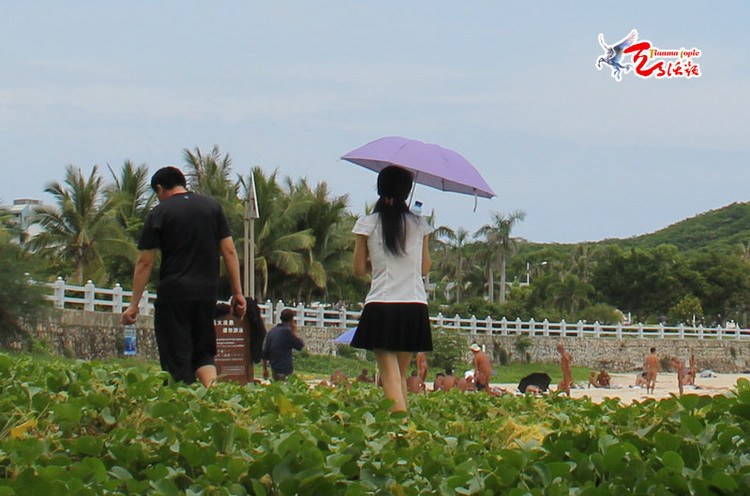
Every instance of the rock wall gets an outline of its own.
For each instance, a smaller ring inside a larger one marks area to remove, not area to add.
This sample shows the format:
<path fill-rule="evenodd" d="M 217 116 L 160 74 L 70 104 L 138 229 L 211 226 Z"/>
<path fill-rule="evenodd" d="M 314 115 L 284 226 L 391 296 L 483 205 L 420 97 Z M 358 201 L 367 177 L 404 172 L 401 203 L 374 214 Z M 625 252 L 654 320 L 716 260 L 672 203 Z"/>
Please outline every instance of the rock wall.
<path fill-rule="evenodd" d="M 481 344 L 494 362 L 499 362 L 500 356 L 505 353 L 512 362 L 526 361 L 537 362 L 559 362 L 559 354 L 556 349 L 558 344 L 562 344 L 572 356 L 574 366 L 581 366 L 617 372 L 628 372 L 642 369 L 644 357 L 649 353 L 651 347 L 655 347 L 657 354 L 665 364 L 671 356 L 688 362 L 691 354 L 694 353 L 699 369 L 711 369 L 717 372 L 737 373 L 750 369 L 750 342 L 733 340 L 637 339 L 530 337 L 523 340 L 526 344 L 525 349 L 519 349 L 519 337 L 475 335 L 472 340 Z"/>
<path fill-rule="evenodd" d="M 122 357 L 124 349 L 123 327 L 120 314 L 66 309 L 55 309 L 50 311 L 46 317 L 34 323 L 27 322 L 24 326 L 32 341 L 21 337 L 5 342 L 4 347 L 19 350 L 30 350 L 34 347 L 41 350 L 46 350 L 55 355 L 88 360 Z M 153 329 L 153 318 L 149 316 L 139 316 L 137 324 L 137 357 L 146 360 L 159 360 Z"/>
<path fill-rule="evenodd" d="M 493 362 L 498 363 L 504 354 L 510 361 L 556 362 L 560 359 L 555 347 L 561 342 L 571 354 L 575 365 L 596 369 L 603 368 L 613 372 L 627 372 L 641 369 L 644 357 L 652 346 L 657 347 L 657 354 L 664 359 L 675 356 L 686 361 L 694 353 L 700 369 L 735 373 L 750 369 L 750 341 L 729 340 L 629 339 L 561 337 L 526 337 L 477 334 L 466 334 L 467 350 L 467 364 L 471 357 L 467 344 L 475 341 L 484 346 Z M 124 344 L 123 330 L 119 314 L 65 309 L 55 309 L 45 318 L 34 324 L 27 323 L 26 328 L 33 340 L 7 339 L 2 343 L 7 349 L 30 350 L 33 343 L 57 355 L 88 360 L 122 357 Z M 336 355 L 337 346 L 333 340 L 345 330 L 336 328 L 306 327 L 299 331 L 309 353 L 321 355 Z M 138 359 L 159 360 L 153 330 L 153 319 L 149 316 L 139 316 L 137 327 L 138 337 Z"/>

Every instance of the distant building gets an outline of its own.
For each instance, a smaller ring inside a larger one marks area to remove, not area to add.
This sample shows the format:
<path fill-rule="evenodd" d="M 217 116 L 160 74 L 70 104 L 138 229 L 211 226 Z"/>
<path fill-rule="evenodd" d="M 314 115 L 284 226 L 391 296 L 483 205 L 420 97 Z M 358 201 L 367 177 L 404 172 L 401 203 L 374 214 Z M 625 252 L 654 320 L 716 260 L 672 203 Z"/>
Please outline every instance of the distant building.
<path fill-rule="evenodd" d="M 32 199 L 15 199 L 12 206 L 0 206 L 0 208 L 6 211 L 10 216 L 9 223 L 13 230 L 14 240 L 23 245 L 43 230 L 39 224 L 34 223 L 33 218 L 36 213 L 36 209 L 44 205 L 40 200 Z"/>

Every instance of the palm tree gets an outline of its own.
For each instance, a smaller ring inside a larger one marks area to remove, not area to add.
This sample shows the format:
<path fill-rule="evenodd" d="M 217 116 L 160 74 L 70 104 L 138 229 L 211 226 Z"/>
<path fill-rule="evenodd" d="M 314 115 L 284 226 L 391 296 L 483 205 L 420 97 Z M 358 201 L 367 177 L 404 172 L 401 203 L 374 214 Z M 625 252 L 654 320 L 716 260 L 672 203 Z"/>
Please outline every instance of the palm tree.
<path fill-rule="evenodd" d="M 235 209 L 238 202 L 239 183 L 231 181 L 231 168 L 232 160 L 228 154 L 222 155 L 220 148 L 216 144 L 209 154 L 205 155 L 197 146 L 194 151 L 183 149 L 188 171 L 186 175 L 190 190 L 217 199 L 225 208 L 229 206 L 231 210 Z"/>
<path fill-rule="evenodd" d="M 134 241 L 142 229 L 147 215 L 155 203 L 156 198 L 151 189 L 148 172 L 148 167 L 145 163 L 138 166 L 128 159 L 123 162 L 119 175 L 108 165 L 113 181 L 105 190 L 106 197 L 114 210 L 117 221 L 129 235 Z"/>
<path fill-rule="evenodd" d="M 464 268 L 469 237 L 469 232 L 460 226 L 456 231 L 446 226 L 442 226 L 436 230 L 436 238 L 444 239 L 446 247 L 445 254 L 446 256 L 442 258 L 443 262 L 450 262 L 440 267 L 455 281 L 456 293 L 456 303 L 460 305 L 463 286 L 464 274 Z"/>
<path fill-rule="evenodd" d="M 186 163 L 188 188 L 192 191 L 216 199 L 222 206 L 226 214 L 232 232 L 242 232 L 243 204 L 238 195 L 240 191 L 240 181 L 232 181 L 232 160 L 229 154 L 223 154 L 216 144 L 209 154 L 204 154 L 197 146 L 194 151 L 183 149 Z"/>
<path fill-rule="evenodd" d="M 315 244 L 311 251 L 306 271 L 298 286 L 298 300 L 305 291 L 308 302 L 314 293 L 325 294 L 338 287 L 337 280 L 343 281 L 352 276 L 351 263 L 353 248 L 353 237 L 350 231 L 353 225 L 353 219 L 346 213 L 348 196 L 331 197 L 327 183 L 321 182 L 312 189 L 303 178 L 295 184 L 289 182 L 288 189 L 292 197 L 299 196 L 308 200 L 307 209 L 298 226 L 299 230 L 309 229 L 315 240 Z"/>
<path fill-rule="evenodd" d="M 498 212 L 493 212 L 492 217 L 492 222 L 481 227 L 475 234 L 475 236 L 484 238 L 489 252 L 487 255 L 488 259 L 488 280 L 490 299 L 492 302 L 494 295 L 494 278 L 493 273 L 495 264 L 499 265 L 500 273 L 500 292 L 499 301 L 503 304 L 506 300 L 506 262 L 512 256 L 515 251 L 516 247 L 515 241 L 510 236 L 513 228 L 516 223 L 525 219 L 525 212 L 518 210 L 506 216 Z"/>
<path fill-rule="evenodd" d="M 260 167 L 254 167 L 252 173 L 254 174 L 260 219 L 255 223 L 255 269 L 259 276 L 256 280 L 260 286 L 256 292 L 262 298 L 267 298 L 272 277 L 280 285 L 291 276 L 299 276 L 305 273 L 310 251 L 315 246 L 315 239 L 310 229 L 298 230 L 299 223 L 309 207 L 308 200 L 298 196 L 293 198 L 280 187 L 276 179 L 277 171 L 266 177 Z"/>
<path fill-rule="evenodd" d="M 574 246 L 571 258 L 572 272 L 579 277 L 581 281 L 586 283 L 590 281 L 592 277 L 595 257 L 595 245 L 588 243 L 582 243 Z"/>
<path fill-rule="evenodd" d="M 58 257 L 62 260 L 71 264 L 73 269 L 73 281 L 80 283 L 89 278 L 98 284 L 105 284 L 108 278 L 104 261 L 109 254 L 135 257 L 133 245 L 126 240 L 123 231 L 115 220 L 115 211 L 111 208 L 111 204 L 104 196 L 102 178 L 98 173 L 98 167 L 94 166 L 89 178 L 84 178 L 80 168 L 70 165 L 66 167 L 65 185 L 55 182 L 48 185 L 45 191 L 55 198 L 57 207 L 43 206 L 37 210 L 36 220 L 44 228 L 43 232 L 33 238 L 29 243 L 31 250 L 36 250 L 43 256 Z"/>
<path fill-rule="evenodd" d="M 563 312 L 568 312 L 568 318 L 573 319 L 577 310 L 589 303 L 589 297 L 594 291 L 593 286 L 583 281 L 577 276 L 573 274 L 567 274 L 562 276 L 560 281 L 550 284 L 548 290 L 552 297 L 555 305 Z"/>

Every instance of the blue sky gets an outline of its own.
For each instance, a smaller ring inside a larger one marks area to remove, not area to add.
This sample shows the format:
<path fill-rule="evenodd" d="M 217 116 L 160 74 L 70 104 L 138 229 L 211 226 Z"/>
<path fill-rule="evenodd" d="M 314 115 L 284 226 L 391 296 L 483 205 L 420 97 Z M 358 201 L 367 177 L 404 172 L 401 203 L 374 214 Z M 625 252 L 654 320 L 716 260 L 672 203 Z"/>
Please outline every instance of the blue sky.
<path fill-rule="evenodd" d="M 125 159 L 148 164 L 152 171 L 166 164 L 183 165 L 183 148 L 210 150 L 215 143 L 232 157 L 236 173 L 246 173 L 252 165 L 314 183 L 326 181 L 335 195 L 349 194 L 351 210 L 360 214 L 375 198 L 373 173 L 338 159 L 341 155 L 378 137 L 399 135 L 442 145 L 460 152 L 479 169 L 499 196 L 480 202 L 475 213 L 472 198 L 418 187 L 415 196 L 437 214 L 437 223 L 474 231 L 490 220 L 490 212 L 526 211 L 514 234 L 539 242 L 576 242 L 645 234 L 706 211 L 746 200 L 750 176 L 750 79 L 745 48 L 748 2 L 575 2 L 369 2 L 181 2 L 3 1 L 0 35 L 0 152 L 3 164 L 0 197 L 5 203 L 22 196 L 50 200 L 42 191 L 49 181 L 62 181 L 66 164 L 78 165 L 87 175 L 94 165 L 119 167 Z M 602 32 L 609 43 L 621 39 L 633 28 L 660 49 L 699 48 L 701 79 L 646 80 L 629 73 L 618 84 L 606 68 L 597 72 L 593 63 L 602 52 L 596 37 Z"/>

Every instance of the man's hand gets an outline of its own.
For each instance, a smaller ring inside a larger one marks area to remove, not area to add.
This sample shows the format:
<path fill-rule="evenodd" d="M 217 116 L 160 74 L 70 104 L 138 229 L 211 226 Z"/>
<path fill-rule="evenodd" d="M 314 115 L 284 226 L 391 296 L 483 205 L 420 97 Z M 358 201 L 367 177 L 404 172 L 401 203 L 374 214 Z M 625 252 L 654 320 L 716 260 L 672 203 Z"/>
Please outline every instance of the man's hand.
<path fill-rule="evenodd" d="M 243 319 L 246 312 L 247 306 L 246 300 L 242 294 L 235 294 L 232 298 L 232 311 L 233 315 L 239 319 Z"/>
<path fill-rule="evenodd" d="M 122 324 L 133 324 L 136 322 L 136 318 L 139 312 L 138 305 L 131 304 L 122 314 Z"/>
<path fill-rule="evenodd" d="M 269 377 L 269 373 L 266 362 L 264 360 L 263 367 L 263 378 L 267 380 Z"/>

